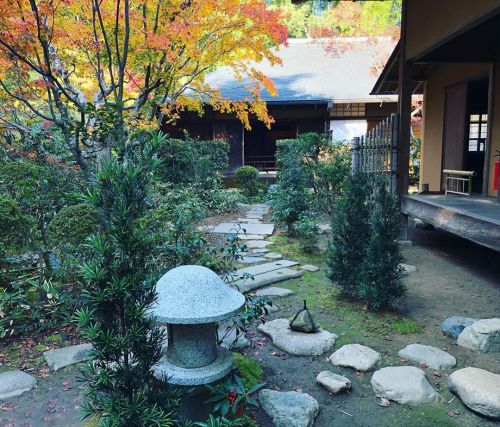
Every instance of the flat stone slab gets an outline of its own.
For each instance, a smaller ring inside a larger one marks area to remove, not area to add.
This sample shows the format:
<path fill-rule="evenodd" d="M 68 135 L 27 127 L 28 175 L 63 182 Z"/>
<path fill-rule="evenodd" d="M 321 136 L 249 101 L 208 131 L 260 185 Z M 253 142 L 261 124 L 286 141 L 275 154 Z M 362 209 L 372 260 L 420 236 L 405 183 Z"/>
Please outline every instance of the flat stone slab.
<path fill-rule="evenodd" d="M 306 393 L 293 391 L 283 392 L 267 389 L 265 389 L 260 392 L 258 397 L 261 407 L 269 416 L 272 420 L 275 427 L 312 427 L 315 418 L 319 412 L 319 405 L 316 399 Z"/>
<path fill-rule="evenodd" d="M 445 319 L 442 324 L 441 328 L 444 334 L 449 336 L 452 338 L 457 339 L 460 334 L 464 329 L 466 327 L 471 325 L 479 319 L 457 316 L 453 316 Z"/>
<path fill-rule="evenodd" d="M 359 344 L 348 344 L 343 346 L 332 354 L 329 359 L 333 365 L 338 366 L 349 367 L 363 372 L 370 371 L 380 359 L 380 354 L 374 350 L 366 346 Z"/>
<path fill-rule="evenodd" d="M 424 371 L 418 368 L 410 366 L 398 366 L 396 367 L 387 367 L 376 371 L 373 375 L 371 381 L 371 386 L 378 397 L 382 397 L 396 402 L 402 404 L 417 405 L 434 403 L 439 399 L 439 395 L 435 391 L 425 376 Z"/>
<path fill-rule="evenodd" d="M 244 256 L 237 261 L 237 262 L 243 264 L 254 264 L 268 261 L 266 258 L 257 256 Z"/>
<path fill-rule="evenodd" d="M 293 294 L 294 292 L 289 289 L 277 287 L 267 287 L 269 288 L 259 289 L 256 293 L 257 296 L 266 297 L 278 297 L 276 298 L 285 297 Z"/>
<path fill-rule="evenodd" d="M 433 369 L 449 369 L 456 366 L 456 358 L 445 351 L 444 351 L 435 347 L 415 343 L 407 346 L 398 352 L 398 355 L 403 358 L 422 364 L 424 363 Z"/>
<path fill-rule="evenodd" d="M 298 262 L 290 260 L 284 260 L 280 261 L 270 262 L 256 266 L 248 267 L 236 270 L 236 274 L 239 278 L 245 274 L 249 274 L 254 276 L 283 268 L 286 268 L 294 266 L 298 264 Z"/>
<path fill-rule="evenodd" d="M 289 319 L 276 319 L 259 325 L 258 330 L 271 337 L 275 346 L 280 349 L 292 355 L 303 356 L 316 356 L 322 354 L 333 346 L 338 336 L 325 330 L 320 329 L 314 333 L 305 333 L 292 331 L 289 327 Z"/>
<path fill-rule="evenodd" d="M 403 275 L 407 275 L 411 273 L 416 272 L 417 268 L 414 266 L 409 264 L 401 263 L 400 262 L 399 266 L 401 270 L 401 274 Z"/>
<path fill-rule="evenodd" d="M 256 218 L 238 218 L 237 221 L 242 223 L 249 224 L 260 224 L 261 222 L 261 220 Z"/>
<path fill-rule="evenodd" d="M 317 383 L 322 386 L 329 392 L 333 394 L 337 394 L 341 392 L 345 391 L 351 388 L 351 381 L 345 377 L 334 373 L 330 371 L 322 371 L 317 375 L 316 380 Z"/>
<path fill-rule="evenodd" d="M 252 254 L 255 255 L 265 254 L 269 252 L 269 249 L 263 248 L 257 248 L 252 251 Z"/>
<path fill-rule="evenodd" d="M 266 236 L 264 235 L 250 234 L 237 234 L 237 237 L 241 240 L 247 241 L 248 240 L 261 240 L 265 239 Z"/>
<path fill-rule="evenodd" d="M 248 249 L 254 249 L 265 248 L 273 243 L 265 240 L 248 240 L 246 241 L 245 242 L 245 246 L 246 245 Z"/>
<path fill-rule="evenodd" d="M 283 255 L 279 253 L 273 252 L 271 252 L 264 255 L 264 257 L 268 259 L 274 259 L 274 260 L 278 259 L 282 259 L 283 257 Z"/>
<path fill-rule="evenodd" d="M 6 372 L 0 373 L 0 400 L 6 399 L 18 396 L 32 389 L 36 385 L 37 381 L 35 377 L 26 373 L 22 371 L 8 371 Z"/>
<path fill-rule="evenodd" d="M 89 359 L 92 348 L 92 344 L 81 344 L 77 345 L 65 347 L 44 352 L 43 355 L 47 364 L 52 371 L 56 371 L 70 365 L 87 361 Z"/>
<path fill-rule="evenodd" d="M 316 266 L 311 264 L 306 264 L 299 267 L 301 270 L 311 272 L 315 272 L 319 271 L 319 267 Z"/>
<path fill-rule="evenodd" d="M 253 281 L 251 278 L 243 279 L 239 279 L 232 282 L 231 285 L 237 288 L 241 292 L 245 293 L 271 284 L 280 282 L 301 277 L 303 273 L 302 271 L 289 268 L 280 268 L 280 269 L 253 276 Z"/>
<path fill-rule="evenodd" d="M 244 232 L 247 234 L 272 235 L 274 231 L 274 224 L 258 223 L 260 224 L 243 224 L 236 222 L 231 222 L 227 223 L 222 223 L 216 226 L 213 230 L 214 233 L 235 233 L 240 234 Z"/>
<path fill-rule="evenodd" d="M 482 415 L 495 419 L 500 419 L 500 375 L 492 373 L 488 371 L 472 367 L 469 367 L 452 372 L 448 379 L 449 390 L 458 395 L 465 405 L 474 411 Z"/>
<path fill-rule="evenodd" d="M 480 352 L 500 352 L 500 318 L 494 318 L 490 319 L 485 319 L 479 320 L 471 325 L 464 328 L 464 329 L 458 337 L 457 341 L 458 345 Z"/>

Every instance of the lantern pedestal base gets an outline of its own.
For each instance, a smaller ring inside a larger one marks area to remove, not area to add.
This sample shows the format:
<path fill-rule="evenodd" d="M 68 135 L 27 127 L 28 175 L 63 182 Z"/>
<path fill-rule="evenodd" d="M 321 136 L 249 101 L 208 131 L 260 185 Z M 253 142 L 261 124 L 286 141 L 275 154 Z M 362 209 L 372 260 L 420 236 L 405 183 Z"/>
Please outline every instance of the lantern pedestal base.
<path fill-rule="evenodd" d="M 217 347 L 217 359 L 208 365 L 197 368 L 186 368 L 177 366 L 164 357 L 160 361 L 153 369 L 155 377 L 159 379 L 166 379 L 170 384 L 190 386 L 202 385 L 211 383 L 223 378 L 230 373 L 233 367 L 233 358 L 231 352 L 221 347 Z"/>

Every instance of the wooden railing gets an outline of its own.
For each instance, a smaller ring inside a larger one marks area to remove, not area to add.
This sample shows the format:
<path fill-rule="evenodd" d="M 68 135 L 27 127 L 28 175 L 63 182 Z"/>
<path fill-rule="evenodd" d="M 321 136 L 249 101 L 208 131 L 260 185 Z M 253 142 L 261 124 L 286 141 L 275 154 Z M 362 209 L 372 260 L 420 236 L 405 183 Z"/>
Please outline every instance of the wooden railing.
<path fill-rule="evenodd" d="M 268 156 L 245 156 L 245 164 L 252 166 L 256 168 L 261 171 L 274 171 L 276 168 L 276 161 L 275 156 L 272 155 Z"/>
<path fill-rule="evenodd" d="M 396 192 L 397 184 L 397 135 L 398 117 L 394 112 L 390 117 L 386 118 L 366 134 L 360 137 L 355 137 L 352 142 L 352 168 L 353 172 L 359 171 L 366 172 L 383 174 L 387 176 L 391 192 Z"/>

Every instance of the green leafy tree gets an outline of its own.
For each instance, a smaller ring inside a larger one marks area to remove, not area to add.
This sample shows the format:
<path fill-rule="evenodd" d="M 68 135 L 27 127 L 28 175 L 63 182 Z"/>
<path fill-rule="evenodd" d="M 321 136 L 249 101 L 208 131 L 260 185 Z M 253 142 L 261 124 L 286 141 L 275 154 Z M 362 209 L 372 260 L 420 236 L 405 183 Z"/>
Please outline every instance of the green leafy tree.
<path fill-rule="evenodd" d="M 156 276 L 152 274 L 148 258 L 152 250 L 152 243 L 142 221 L 149 208 L 148 191 L 159 162 L 155 151 L 163 138 L 156 136 L 152 141 L 139 144 L 128 144 L 125 148 L 122 159 L 113 158 L 103 162 L 88 196 L 88 202 L 98 213 L 100 232 L 91 238 L 91 246 L 95 253 L 94 258 L 83 266 L 83 275 L 86 285 L 84 293 L 89 307 L 78 312 L 78 322 L 83 337 L 93 344 L 93 353 L 90 362 L 82 372 L 88 383 L 85 400 L 82 406 L 85 418 L 96 416 L 102 426 L 169 426 L 173 424 L 171 419 L 172 401 L 166 383 L 155 378 L 152 369 L 162 356 L 163 331 L 146 311 L 156 298 L 155 288 Z"/>

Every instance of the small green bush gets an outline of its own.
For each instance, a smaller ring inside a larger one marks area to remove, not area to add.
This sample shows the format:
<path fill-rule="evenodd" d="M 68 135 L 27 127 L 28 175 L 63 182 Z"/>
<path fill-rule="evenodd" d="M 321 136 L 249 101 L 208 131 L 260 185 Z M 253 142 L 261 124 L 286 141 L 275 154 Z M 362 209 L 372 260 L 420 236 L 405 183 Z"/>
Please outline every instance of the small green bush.
<path fill-rule="evenodd" d="M 54 246 L 61 245 L 61 243 L 76 246 L 80 245 L 85 242 L 87 238 L 95 232 L 98 219 L 96 214 L 89 205 L 82 203 L 63 207 L 56 215 L 47 228 L 48 238 L 49 242 Z"/>
<path fill-rule="evenodd" d="M 0 194 L 0 234 L 2 237 L 2 244 L 0 248 L 0 258 L 6 254 L 22 248 L 29 240 L 30 228 L 33 227 L 33 218 L 23 214 L 22 210 L 18 203 L 6 194 Z"/>
<path fill-rule="evenodd" d="M 261 383 L 263 375 L 263 370 L 259 363 L 255 360 L 236 352 L 233 355 L 235 367 L 236 367 L 245 386 L 245 388 L 250 389 Z"/>
<path fill-rule="evenodd" d="M 259 171 L 254 166 L 246 165 L 239 168 L 235 171 L 235 181 L 238 187 L 241 191 L 244 197 L 251 199 L 257 196 L 261 191 L 261 186 L 259 180 Z"/>
<path fill-rule="evenodd" d="M 296 233 L 299 239 L 299 243 L 301 250 L 307 253 L 314 253 L 317 249 L 317 245 L 318 225 L 314 219 L 313 215 L 309 212 L 301 215 L 299 219 L 295 224 Z"/>

